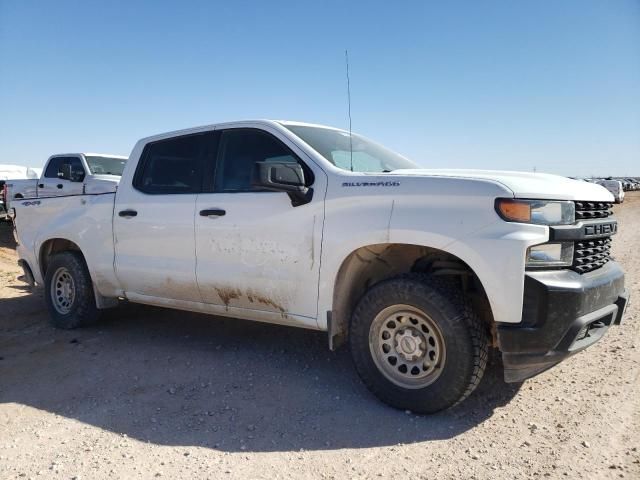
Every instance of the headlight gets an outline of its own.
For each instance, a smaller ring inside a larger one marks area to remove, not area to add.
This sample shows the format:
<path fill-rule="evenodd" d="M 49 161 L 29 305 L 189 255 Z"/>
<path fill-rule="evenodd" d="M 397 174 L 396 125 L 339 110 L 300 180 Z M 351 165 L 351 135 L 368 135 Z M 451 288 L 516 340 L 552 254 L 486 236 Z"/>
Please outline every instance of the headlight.
<path fill-rule="evenodd" d="M 575 223 L 575 206 L 574 202 L 568 201 L 524 200 L 516 199 L 497 199 L 495 203 L 496 210 L 500 217 L 507 221 L 513 222 L 528 223 L 546 225 L 567 225 Z"/>
<path fill-rule="evenodd" d="M 571 266 L 573 262 L 573 254 L 574 246 L 573 242 L 562 242 L 558 243 L 547 243 L 529 247 L 527 251 L 526 264 L 527 267 L 556 267 Z"/>

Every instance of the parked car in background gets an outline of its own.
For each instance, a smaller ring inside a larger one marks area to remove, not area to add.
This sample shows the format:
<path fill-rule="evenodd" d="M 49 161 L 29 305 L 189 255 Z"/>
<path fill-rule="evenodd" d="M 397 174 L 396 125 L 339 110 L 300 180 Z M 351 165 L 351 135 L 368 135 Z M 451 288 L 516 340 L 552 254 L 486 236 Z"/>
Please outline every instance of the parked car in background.
<path fill-rule="evenodd" d="M 607 180 L 616 180 L 621 182 L 622 188 L 624 192 L 629 191 L 632 189 L 632 185 L 630 181 L 624 178 L 607 178 Z"/>
<path fill-rule="evenodd" d="M 69 154 L 57 154 L 50 157 L 42 170 L 39 178 L 35 178 L 7 181 L 6 196 L 6 209 L 8 210 L 12 201 L 18 199 L 27 199 L 43 197 L 52 197 L 96 193 L 114 192 L 128 157 L 115 155 L 90 153 L 71 153 Z"/>
<path fill-rule="evenodd" d="M 625 178 L 624 180 L 627 187 L 627 191 L 636 191 L 640 189 L 640 183 L 634 178 Z"/>
<path fill-rule="evenodd" d="M 5 181 L 1 180 L 0 181 L 0 221 L 6 219 L 7 217 L 7 206 L 5 198 L 6 198 L 6 190 Z"/>
<path fill-rule="evenodd" d="M 625 194 L 622 184 L 619 180 L 600 180 L 596 183 L 606 188 L 614 197 L 616 203 L 623 203 Z"/>

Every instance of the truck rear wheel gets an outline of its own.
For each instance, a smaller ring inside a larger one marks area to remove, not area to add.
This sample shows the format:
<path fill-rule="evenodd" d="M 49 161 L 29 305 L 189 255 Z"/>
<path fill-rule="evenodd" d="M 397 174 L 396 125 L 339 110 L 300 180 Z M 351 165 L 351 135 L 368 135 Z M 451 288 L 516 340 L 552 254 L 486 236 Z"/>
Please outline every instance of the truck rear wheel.
<path fill-rule="evenodd" d="M 45 277 L 45 299 L 49 312 L 52 325 L 57 328 L 66 329 L 76 328 L 94 323 L 99 318 L 99 311 L 96 306 L 91 278 L 84 259 L 79 252 L 68 251 L 55 254 L 50 258 Z"/>
<path fill-rule="evenodd" d="M 357 304 L 350 325 L 350 343 L 352 355 L 358 373 L 369 389 L 384 402 L 394 407 L 420 413 L 433 413 L 450 407 L 464 400 L 479 384 L 486 366 L 488 355 L 488 336 L 484 325 L 467 304 L 457 286 L 438 278 L 420 274 L 410 274 L 381 282 L 370 289 Z"/>

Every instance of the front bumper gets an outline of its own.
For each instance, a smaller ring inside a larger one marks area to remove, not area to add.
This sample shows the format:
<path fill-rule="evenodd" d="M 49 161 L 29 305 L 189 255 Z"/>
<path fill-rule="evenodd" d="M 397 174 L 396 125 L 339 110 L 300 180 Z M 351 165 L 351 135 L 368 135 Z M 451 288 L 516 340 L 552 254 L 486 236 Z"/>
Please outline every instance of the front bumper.
<path fill-rule="evenodd" d="M 570 270 L 526 271 L 522 320 L 519 324 L 499 324 L 497 328 L 498 342 L 503 357 L 505 382 L 518 382 L 547 370 L 566 358 L 598 341 L 611 325 L 620 323 L 629 298 L 624 286 L 624 273 L 616 262 L 610 261 L 599 269 L 582 275 Z"/>

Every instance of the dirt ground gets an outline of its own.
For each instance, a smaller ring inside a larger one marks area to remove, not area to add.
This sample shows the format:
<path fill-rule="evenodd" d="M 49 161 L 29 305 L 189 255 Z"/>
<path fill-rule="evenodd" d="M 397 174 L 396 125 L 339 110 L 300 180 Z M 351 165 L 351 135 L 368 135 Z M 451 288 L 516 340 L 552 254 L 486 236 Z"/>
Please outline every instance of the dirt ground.
<path fill-rule="evenodd" d="M 89 479 L 112 478 L 410 478 L 415 479 L 640 478 L 640 195 L 639 191 L 615 208 L 621 227 L 614 241 L 614 254 L 626 270 L 632 301 L 623 325 L 611 329 L 605 339 L 557 367 L 521 385 L 504 384 L 497 364 L 490 369 L 476 392 L 460 406 L 440 414 L 422 417 L 388 408 L 373 397 L 358 380 L 347 350 L 328 352 L 326 334 L 132 305 L 112 310 L 98 327 L 74 331 L 56 331 L 48 325 L 41 290 L 32 291 L 18 281 L 14 245 L 7 224 L 0 226 L 0 479 L 22 478 Z"/>

